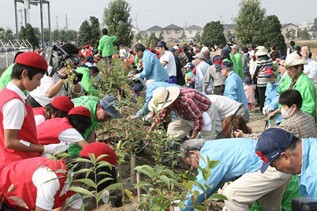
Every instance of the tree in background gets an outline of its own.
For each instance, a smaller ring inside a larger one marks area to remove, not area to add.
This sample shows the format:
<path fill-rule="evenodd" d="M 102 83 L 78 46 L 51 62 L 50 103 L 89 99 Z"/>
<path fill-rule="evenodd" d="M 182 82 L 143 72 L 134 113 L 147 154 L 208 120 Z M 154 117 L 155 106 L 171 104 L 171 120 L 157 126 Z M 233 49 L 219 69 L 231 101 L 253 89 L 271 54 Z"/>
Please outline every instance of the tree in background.
<path fill-rule="evenodd" d="M 295 37 L 296 31 L 295 30 L 291 28 L 291 29 L 286 32 L 285 36 L 287 40 L 293 40 L 298 37 L 296 35 Z"/>
<path fill-rule="evenodd" d="M 202 39 L 201 40 L 201 36 L 199 32 L 198 31 L 195 35 L 194 40 L 195 42 L 200 43 L 201 43 Z"/>
<path fill-rule="evenodd" d="M 5 43 L 7 43 L 10 39 L 11 41 L 14 40 L 14 36 L 15 36 L 12 31 L 11 29 L 7 29 L 7 30 L 1 27 L 0 28 L 0 40 L 1 40 Z"/>
<path fill-rule="evenodd" d="M 310 40 L 310 35 L 307 29 L 306 28 L 302 30 L 299 29 L 298 33 L 298 37 L 303 40 Z"/>
<path fill-rule="evenodd" d="M 134 38 L 135 38 L 136 41 L 138 41 L 142 40 L 142 34 L 140 32 L 136 34 Z"/>
<path fill-rule="evenodd" d="M 239 44 L 244 45 L 264 45 L 264 42 L 265 36 L 263 36 L 265 13 L 266 13 L 265 9 L 260 7 L 260 1 L 258 0 L 242 0 L 240 4 L 240 8 L 238 16 L 234 19 L 235 23 L 236 23 L 235 32 L 236 33 Z"/>
<path fill-rule="evenodd" d="M 117 36 L 117 40 L 116 42 L 117 46 L 121 45 L 126 46 L 130 46 L 133 38 L 133 35 L 131 30 L 132 28 L 132 23 L 131 25 L 132 20 L 130 17 L 130 11 L 131 9 L 129 3 L 124 0 L 113 0 L 115 1 L 110 1 L 107 8 L 104 9 L 104 17 L 103 19 L 106 26 L 108 30 L 111 35 L 115 35 Z"/>
<path fill-rule="evenodd" d="M 213 21 L 208 23 L 203 27 L 203 31 L 201 39 L 203 44 L 209 47 L 216 45 L 218 46 L 220 45 L 224 45 L 226 44 L 226 40 L 224 34 L 224 28 L 220 21 Z"/>
<path fill-rule="evenodd" d="M 83 46 L 89 44 L 90 44 L 95 48 L 97 48 L 99 39 L 100 39 L 100 24 L 98 18 L 91 16 L 88 22 L 86 19 L 81 25 L 79 31 L 78 40 L 78 44 L 79 46 Z"/>
<path fill-rule="evenodd" d="M 156 45 L 160 40 L 160 39 L 156 37 L 155 33 L 152 32 L 150 36 L 145 40 L 145 43 L 146 47 L 155 47 Z"/>
<path fill-rule="evenodd" d="M 29 41 L 33 48 L 33 50 L 37 47 L 39 46 L 39 41 L 35 34 L 34 28 L 33 28 L 31 24 L 27 23 L 25 27 L 23 25 L 21 28 L 19 35 L 19 39 L 22 40 L 22 39 L 27 40 Z"/>
<path fill-rule="evenodd" d="M 267 48 L 274 46 L 274 45 L 279 47 L 283 55 L 285 55 L 287 46 L 286 46 L 284 37 L 281 32 L 281 25 L 279 20 L 277 16 L 273 15 L 269 16 L 267 16 L 264 21 L 264 28 L 263 30 L 265 39 L 264 44 L 264 46 L 269 47 Z"/>
<path fill-rule="evenodd" d="M 91 40 L 90 44 L 95 48 L 97 48 L 101 33 L 100 28 L 100 24 L 99 19 L 93 16 L 90 16 L 91 35 Z"/>
<path fill-rule="evenodd" d="M 311 26 L 311 31 L 317 32 L 317 17 L 314 19 L 314 23 L 312 27 Z"/>
<path fill-rule="evenodd" d="M 79 29 L 78 39 L 77 42 L 78 40 L 78 44 L 79 46 L 83 46 L 89 44 L 90 44 L 91 32 L 91 28 L 89 23 L 86 19 L 81 25 Z"/>
<path fill-rule="evenodd" d="M 59 30 L 57 29 L 52 32 L 52 41 L 53 43 L 58 40 L 59 41 L 63 41 L 61 42 L 67 43 L 76 42 L 77 40 L 77 38 L 78 32 L 74 30 L 64 30 L 66 29 Z"/>

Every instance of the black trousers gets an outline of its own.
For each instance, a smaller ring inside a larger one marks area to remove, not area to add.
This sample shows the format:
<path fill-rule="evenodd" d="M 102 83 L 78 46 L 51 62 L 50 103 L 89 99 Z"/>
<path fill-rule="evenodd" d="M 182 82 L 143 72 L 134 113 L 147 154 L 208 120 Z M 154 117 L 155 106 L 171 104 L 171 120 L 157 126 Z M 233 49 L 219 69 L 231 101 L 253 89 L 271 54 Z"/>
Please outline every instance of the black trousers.
<path fill-rule="evenodd" d="M 265 96 L 266 86 L 264 87 L 258 87 L 258 95 L 260 108 L 260 112 L 262 112 L 264 105 L 265 100 Z"/>

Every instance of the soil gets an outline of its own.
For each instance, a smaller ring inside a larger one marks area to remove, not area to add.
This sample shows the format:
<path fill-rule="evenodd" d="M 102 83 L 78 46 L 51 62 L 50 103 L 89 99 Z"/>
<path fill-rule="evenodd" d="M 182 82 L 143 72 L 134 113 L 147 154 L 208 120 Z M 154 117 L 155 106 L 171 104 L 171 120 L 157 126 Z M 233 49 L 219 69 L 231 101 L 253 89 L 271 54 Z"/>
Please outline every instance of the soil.
<path fill-rule="evenodd" d="M 122 165 L 122 181 L 120 181 L 125 183 L 125 188 L 127 188 L 131 190 L 135 199 L 133 201 L 125 200 L 124 205 L 124 206 L 119 208 L 115 208 L 111 207 L 110 203 L 105 204 L 98 207 L 95 211 L 115 210 L 119 210 L 132 211 L 138 210 L 138 204 L 137 195 L 135 190 L 133 190 L 133 185 L 131 185 L 130 178 L 130 164 L 126 164 Z M 259 107 L 253 107 L 251 112 L 250 115 L 250 121 L 249 121 L 248 125 L 252 130 L 252 132 L 262 132 L 265 126 L 264 115 L 259 111 Z M 147 151 L 145 151 L 145 152 L 137 156 L 136 157 L 136 166 L 141 165 L 147 164 L 151 166 L 155 166 L 155 162 L 154 160 L 151 156 L 151 152 Z M 213 202 L 211 206 L 210 205 L 210 210 L 215 211 L 221 211 L 224 205 L 225 204 L 221 201 L 217 202 Z M 189 168 L 183 165 L 180 165 L 179 169 L 175 169 L 175 171 L 180 170 L 183 168 Z M 113 141 L 115 138 L 111 137 L 109 138 Z"/>

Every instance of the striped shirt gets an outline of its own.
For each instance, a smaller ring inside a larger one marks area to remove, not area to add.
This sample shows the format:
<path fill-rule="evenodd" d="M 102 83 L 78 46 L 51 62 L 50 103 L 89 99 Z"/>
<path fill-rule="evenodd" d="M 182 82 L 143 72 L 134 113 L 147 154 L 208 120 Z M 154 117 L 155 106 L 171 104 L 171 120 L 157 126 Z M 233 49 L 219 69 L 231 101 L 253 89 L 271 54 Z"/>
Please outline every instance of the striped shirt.
<path fill-rule="evenodd" d="M 257 86 L 260 87 L 266 87 L 268 80 L 268 79 L 264 77 L 264 73 L 266 65 L 267 66 L 272 65 L 272 60 L 271 58 L 267 58 L 269 59 L 259 60 L 257 62 L 257 70 L 255 71 L 258 71 L 257 80 Z"/>
<path fill-rule="evenodd" d="M 202 117 L 202 113 L 208 110 L 211 104 L 211 102 L 208 97 L 197 91 L 193 89 L 187 88 L 180 88 L 180 93 L 178 97 L 174 102 L 174 106 L 171 108 L 163 109 L 159 111 L 158 116 L 158 122 L 162 122 L 166 116 L 167 116 L 173 111 L 178 114 L 181 118 L 186 119 L 184 120 L 194 121 L 193 130 L 196 131 L 201 131 L 204 125 L 204 122 Z"/>

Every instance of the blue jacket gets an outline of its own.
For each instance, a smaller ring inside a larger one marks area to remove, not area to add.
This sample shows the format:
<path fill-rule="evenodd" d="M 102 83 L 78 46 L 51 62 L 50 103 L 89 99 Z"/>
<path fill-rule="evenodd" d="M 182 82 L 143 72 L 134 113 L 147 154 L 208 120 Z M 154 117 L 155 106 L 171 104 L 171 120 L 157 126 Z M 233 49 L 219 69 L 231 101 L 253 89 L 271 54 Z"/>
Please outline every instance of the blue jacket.
<path fill-rule="evenodd" d="M 237 74 L 232 71 L 231 71 L 228 76 L 225 82 L 225 88 L 224 93 L 223 95 L 232 99 L 243 104 L 247 109 L 248 105 L 244 89 L 243 83 L 241 79 Z"/>
<path fill-rule="evenodd" d="M 143 64 L 143 70 L 140 74 L 140 78 L 142 79 L 146 78 L 147 80 L 151 79 L 155 81 L 161 82 L 165 81 L 169 79 L 169 76 L 167 72 L 164 68 L 161 63 L 158 59 L 157 56 L 148 50 L 145 50 L 143 54 L 142 62 Z"/>
<path fill-rule="evenodd" d="M 272 112 L 278 108 L 279 97 L 278 88 L 278 83 L 273 83 L 273 84 L 269 82 L 268 81 L 265 93 L 265 97 L 266 96 L 264 104 L 266 106 L 267 104 Z M 274 119 L 275 119 L 275 122 L 278 123 L 282 122 L 282 118 L 280 114 L 277 114 Z"/>
<path fill-rule="evenodd" d="M 145 97 L 145 101 L 143 107 L 139 110 L 135 116 L 137 118 L 141 116 L 142 115 L 147 115 L 145 114 L 149 113 L 148 106 L 150 99 L 151 101 L 152 95 L 154 90 L 160 87 L 179 86 L 175 84 L 172 84 L 164 82 L 154 82 L 150 84 L 146 87 Z"/>
<path fill-rule="evenodd" d="M 200 149 L 200 156 L 207 160 L 207 155 L 210 160 L 217 160 L 221 161 L 211 170 L 211 175 L 207 182 L 208 186 L 212 186 L 212 188 L 207 191 L 207 197 L 209 197 L 218 190 L 219 186 L 224 183 L 228 181 L 233 181 L 238 177 L 248 172 L 254 172 L 260 169 L 262 165 L 263 161 L 255 154 L 255 149 L 257 141 L 252 139 L 244 138 L 233 138 L 228 139 L 221 139 L 209 141 L 205 142 L 204 146 Z M 203 174 L 199 169 L 196 177 L 196 181 L 202 184 L 204 184 Z M 189 194 L 186 203 L 184 203 L 188 206 L 184 209 L 189 211 L 192 204 L 190 195 Z M 199 162 L 199 166 L 204 168 L 208 165 L 200 157 Z M 204 201 L 204 195 L 200 194 L 197 199 L 197 203 Z M 197 186 L 193 186 L 192 191 L 196 190 L 202 193 L 202 191 Z"/>
<path fill-rule="evenodd" d="M 316 169 L 317 163 L 317 138 L 311 138 L 307 139 L 302 139 L 302 166 L 301 173 L 298 177 L 299 184 L 300 188 L 300 191 L 303 197 L 308 197 L 312 198 L 317 199 L 317 167 Z"/>

